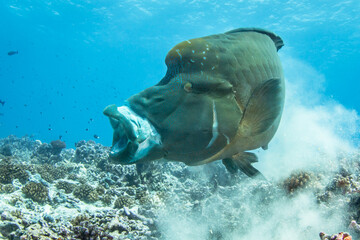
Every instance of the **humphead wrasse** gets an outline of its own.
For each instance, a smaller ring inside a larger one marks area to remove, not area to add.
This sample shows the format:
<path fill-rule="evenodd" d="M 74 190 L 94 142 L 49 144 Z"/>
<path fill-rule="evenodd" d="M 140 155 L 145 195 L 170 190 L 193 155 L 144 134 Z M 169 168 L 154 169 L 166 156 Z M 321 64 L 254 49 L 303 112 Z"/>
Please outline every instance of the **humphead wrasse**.
<path fill-rule="evenodd" d="M 257 157 L 254 153 L 246 151 L 260 148 L 267 149 L 268 145 L 278 128 L 282 113 L 284 103 L 285 87 L 282 67 L 277 52 L 283 45 L 281 38 L 273 33 L 262 29 L 252 28 L 240 28 L 228 32 L 185 41 L 178 44 L 170 50 L 166 57 L 167 72 L 158 84 L 130 97 L 126 102 L 125 106 L 108 105 L 103 112 L 109 118 L 114 131 L 110 156 L 113 161 L 123 164 L 140 163 L 160 159 L 183 162 L 188 165 L 197 165 L 209 163 L 216 160 L 221 160 L 228 170 L 233 173 L 239 169 L 249 176 L 255 176 L 260 172 L 250 164 L 257 162 Z"/>

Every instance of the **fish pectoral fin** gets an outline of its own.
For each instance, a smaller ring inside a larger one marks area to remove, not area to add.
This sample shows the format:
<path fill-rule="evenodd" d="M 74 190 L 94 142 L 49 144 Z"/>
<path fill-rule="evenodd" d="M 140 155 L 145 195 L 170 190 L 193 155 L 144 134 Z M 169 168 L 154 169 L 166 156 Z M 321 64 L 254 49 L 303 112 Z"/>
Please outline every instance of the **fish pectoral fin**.
<path fill-rule="evenodd" d="M 222 160 L 223 163 L 227 169 L 231 174 L 236 173 L 239 168 L 242 172 L 243 172 L 248 176 L 253 178 L 258 176 L 262 176 L 262 178 L 264 178 L 262 174 L 255 168 L 250 164 L 257 162 L 258 160 L 257 156 L 253 153 L 247 152 L 242 152 L 235 155 L 230 158 L 226 158 Z"/>
<path fill-rule="evenodd" d="M 244 116 L 240 123 L 240 131 L 243 136 L 252 136 L 257 135 L 267 130 L 273 123 L 277 117 L 281 114 L 282 110 L 282 106 L 283 90 L 281 85 L 281 81 L 279 78 L 276 78 L 268 80 L 254 90 L 249 100 L 245 109 Z"/>

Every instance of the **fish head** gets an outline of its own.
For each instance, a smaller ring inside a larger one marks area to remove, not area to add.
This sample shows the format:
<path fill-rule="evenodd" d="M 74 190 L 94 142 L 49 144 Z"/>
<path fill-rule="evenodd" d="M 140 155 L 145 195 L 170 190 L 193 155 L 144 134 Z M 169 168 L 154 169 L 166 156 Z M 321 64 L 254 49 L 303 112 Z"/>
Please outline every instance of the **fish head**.
<path fill-rule="evenodd" d="M 235 134 L 242 114 L 235 98 L 235 92 L 231 83 L 222 77 L 218 70 L 219 66 L 215 54 L 210 50 L 210 46 L 200 38 L 191 42 L 185 41 L 175 46 L 168 54 L 165 61 L 168 68 L 165 76 L 158 84 L 130 97 L 127 101 L 132 110 L 150 122 L 160 135 L 163 148 L 168 159 L 182 161 L 197 161 L 213 155 L 231 141 Z"/>
<path fill-rule="evenodd" d="M 156 85 L 148 88 L 130 97 L 127 101 L 126 106 L 118 107 L 111 105 L 104 110 L 104 114 L 108 116 L 114 131 L 113 136 L 113 142 L 110 154 L 111 158 L 122 164 L 130 164 L 164 158 L 186 162 L 204 159 L 214 154 L 230 142 L 236 132 L 237 126 L 240 120 L 239 115 L 240 111 L 233 95 L 231 84 L 220 79 L 207 79 L 200 77 L 201 73 L 194 73 L 190 78 L 182 74 L 171 77 L 167 76 Z M 184 80 L 179 83 L 179 76 Z"/>

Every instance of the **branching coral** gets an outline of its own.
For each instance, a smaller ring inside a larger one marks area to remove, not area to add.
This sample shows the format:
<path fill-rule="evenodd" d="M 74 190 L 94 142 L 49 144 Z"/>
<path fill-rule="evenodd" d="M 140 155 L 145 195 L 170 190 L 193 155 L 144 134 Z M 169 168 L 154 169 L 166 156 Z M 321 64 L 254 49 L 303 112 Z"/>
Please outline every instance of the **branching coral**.
<path fill-rule="evenodd" d="M 134 200 L 128 196 L 124 195 L 126 196 L 121 196 L 116 199 L 114 203 L 114 207 L 116 208 L 131 207 L 135 204 Z"/>
<path fill-rule="evenodd" d="M 314 176 L 312 174 L 305 172 L 300 172 L 296 173 L 291 174 L 291 176 L 284 181 L 283 186 L 288 193 L 292 194 L 298 190 L 301 189 L 308 187 L 310 183 Z"/>
<path fill-rule="evenodd" d="M 73 195 L 83 201 L 90 202 L 94 202 L 98 200 L 99 200 L 99 194 L 96 190 L 96 189 L 91 186 L 87 184 L 82 184 L 80 185 L 74 189 Z"/>
<path fill-rule="evenodd" d="M 22 188 L 22 191 L 26 196 L 27 197 L 31 198 L 34 201 L 42 203 L 43 202 L 47 201 L 49 198 L 49 192 L 48 188 L 41 183 L 31 182 L 27 184 Z"/>
<path fill-rule="evenodd" d="M 66 191 L 64 192 L 68 194 L 72 192 L 73 192 L 74 188 L 75 190 L 76 185 L 73 183 L 72 183 L 65 181 L 59 181 L 58 183 L 57 181 L 56 188 L 58 189 L 62 189 Z"/>
<path fill-rule="evenodd" d="M 26 171 L 26 167 L 22 165 L 13 163 L 11 158 L 6 158 L 0 162 L 0 183 L 6 184 L 10 184 L 15 179 L 19 179 L 20 182 L 24 184 L 28 179 L 29 175 Z"/>

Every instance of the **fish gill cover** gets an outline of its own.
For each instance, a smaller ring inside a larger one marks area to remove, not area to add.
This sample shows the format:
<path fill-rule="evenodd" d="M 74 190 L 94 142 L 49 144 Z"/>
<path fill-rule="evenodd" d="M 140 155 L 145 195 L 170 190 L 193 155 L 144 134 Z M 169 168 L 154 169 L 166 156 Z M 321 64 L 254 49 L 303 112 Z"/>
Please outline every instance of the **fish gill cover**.
<path fill-rule="evenodd" d="M 236 239 L 320 239 L 319 232 L 330 234 L 347 231 L 357 240 L 359 226 L 351 220 L 359 222 L 360 176 L 358 82 L 359 70 L 355 65 L 359 62 L 359 16 L 356 12 L 359 6 L 357 1 L 287 1 L 266 1 L 223 1 L 159 2 L 125 1 L 121 3 L 62 1 L 11 1 L 1 4 L 0 12 L 8 21 L 1 21 L 1 47 L 0 130 L 2 138 L 0 142 L 0 190 L 0 232 L 4 238 L 24 238 L 83 239 Z M 281 124 L 267 151 L 255 151 L 261 161 L 253 165 L 264 174 L 268 181 L 251 180 L 242 174 L 230 175 L 219 162 L 197 167 L 188 167 L 180 163 L 167 163 L 157 162 L 144 165 L 123 166 L 109 163 L 108 158 L 111 135 L 107 121 L 100 113 L 112 98 L 120 103 L 132 94 L 157 82 L 165 71 L 163 58 L 172 45 L 182 40 L 230 30 L 240 26 L 264 26 L 280 35 L 287 45 L 280 52 L 286 80 L 286 100 Z M 68 149 L 54 150 L 50 142 L 58 139 L 60 134 Z M 36 134 L 32 138 L 8 136 L 13 135 Z M 102 145 L 89 140 L 95 135 Z"/>

